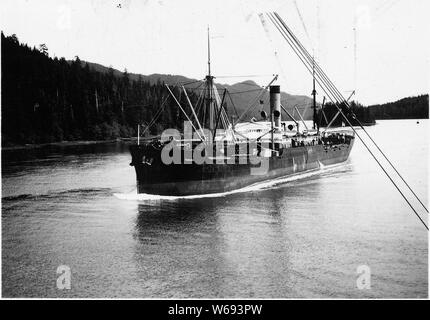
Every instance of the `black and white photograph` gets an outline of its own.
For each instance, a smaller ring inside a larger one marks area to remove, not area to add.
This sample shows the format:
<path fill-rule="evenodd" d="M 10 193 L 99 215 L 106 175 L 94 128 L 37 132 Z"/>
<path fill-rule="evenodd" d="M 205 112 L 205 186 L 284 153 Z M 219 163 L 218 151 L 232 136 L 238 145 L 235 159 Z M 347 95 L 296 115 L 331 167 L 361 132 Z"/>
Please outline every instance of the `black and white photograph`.
<path fill-rule="evenodd" d="M 162 316 L 206 316 L 259 315 L 269 312 L 264 300 L 370 300 L 428 300 L 429 152 L 430 25 L 428 18 L 430 2 L 425 0 L 178 0 L 1 0 L 0 5 L 1 50 L 1 297 L 6 300 L 25 299 L 124 299 L 165 300 L 167 307 L 159 311 Z M 198 305 L 202 301 L 213 301 L 208 308 Z"/>

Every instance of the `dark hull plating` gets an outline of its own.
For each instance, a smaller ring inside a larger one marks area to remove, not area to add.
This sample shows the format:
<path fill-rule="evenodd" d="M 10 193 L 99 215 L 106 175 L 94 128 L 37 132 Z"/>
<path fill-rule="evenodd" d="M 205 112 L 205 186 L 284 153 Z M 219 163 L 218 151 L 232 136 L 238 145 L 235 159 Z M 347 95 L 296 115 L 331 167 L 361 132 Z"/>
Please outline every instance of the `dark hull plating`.
<path fill-rule="evenodd" d="M 226 192 L 245 187 L 260 182 L 286 176 L 317 169 L 323 166 L 341 163 L 347 160 L 353 145 L 354 139 L 347 143 L 332 145 L 317 145 L 282 149 L 280 155 L 267 158 L 268 164 L 268 170 L 263 174 L 251 174 L 251 169 L 261 166 L 248 163 L 242 164 L 237 163 L 233 164 L 176 164 L 164 165 L 157 156 L 159 152 L 152 152 L 153 160 L 151 164 L 141 160 L 149 151 L 142 146 L 131 146 L 132 164 L 136 170 L 138 193 L 181 196 L 186 195 L 194 195 Z"/>

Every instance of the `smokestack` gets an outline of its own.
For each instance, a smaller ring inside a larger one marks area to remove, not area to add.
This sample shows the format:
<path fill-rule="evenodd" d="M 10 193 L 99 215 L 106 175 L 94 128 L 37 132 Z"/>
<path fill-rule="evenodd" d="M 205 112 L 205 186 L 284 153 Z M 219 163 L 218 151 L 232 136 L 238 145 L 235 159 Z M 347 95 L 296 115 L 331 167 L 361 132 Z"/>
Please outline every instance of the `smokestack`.
<path fill-rule="evenodd" d="M 274 85 L 270 86 L 270 108 L 271 118 L 273 122 L 273 126 L 278 130 L 280 130 L 281 124 L 281 107 L 280 86 L 278 85 Z"/>

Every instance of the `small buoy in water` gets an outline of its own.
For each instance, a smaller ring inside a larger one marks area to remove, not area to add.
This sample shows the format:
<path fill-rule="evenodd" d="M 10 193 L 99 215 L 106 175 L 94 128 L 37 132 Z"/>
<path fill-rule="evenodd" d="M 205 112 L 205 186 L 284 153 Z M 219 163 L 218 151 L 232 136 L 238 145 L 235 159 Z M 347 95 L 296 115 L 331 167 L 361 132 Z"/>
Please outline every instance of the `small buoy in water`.
<path fill-rule="evenodd" d="M 419 124 L 419 121 L 417 121 L 417 124 Z"/>

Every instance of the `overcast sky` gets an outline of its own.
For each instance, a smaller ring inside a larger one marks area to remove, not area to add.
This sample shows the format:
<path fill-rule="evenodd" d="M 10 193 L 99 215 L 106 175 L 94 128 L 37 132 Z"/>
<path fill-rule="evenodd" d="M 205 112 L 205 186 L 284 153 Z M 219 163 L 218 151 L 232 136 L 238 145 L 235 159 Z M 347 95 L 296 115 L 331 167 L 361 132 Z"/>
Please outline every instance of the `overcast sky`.
<path fill-rule="evenodd" d="M 269 37 L 263 28 L 258 17 L 259 12 L 277 11 L 308 49 L 342 92 L 348 97 L 349 91 L 356 90 L 358 100 L 366 104 L 380 103 L 422 93 L 427 93 L 429 88 L 429 24 L 430 0 L 298 0 L 294 1 L 284 0 L 217 1 L 195 0 L 186 1 L 170 0 L 87 0 L 56 1 L 38 0 L 1 0 L 0 27 L 6 35 L 15 33 L 21 41 L 35 47 L 44 42 L 48 47 L 50 55 L 70 59 L 77 55 L 83 60 L 94 62 L 135 73 L 149 74 L 156 73 L 179 74 L 192 78 L 202 79 L 207 72 L 207 25 L 211 31 L 212 72 L 220 83 L 232 83 L 248 79 L 236 77 L 258 75 L 250 78 L 263 86 L 271 80 L 270 74 L 279 74 L 282 90 L 294 94 L 310 95 L 312 82 L 305 69 L 273 28 L 269 28 Z"/>

